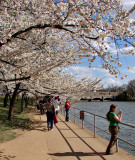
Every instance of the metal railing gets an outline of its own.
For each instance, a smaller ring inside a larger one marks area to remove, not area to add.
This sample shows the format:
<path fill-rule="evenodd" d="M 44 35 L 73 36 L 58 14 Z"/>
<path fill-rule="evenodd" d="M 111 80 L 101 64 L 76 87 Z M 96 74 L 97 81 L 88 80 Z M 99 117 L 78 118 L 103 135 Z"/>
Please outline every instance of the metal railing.
<path fill-rule="evenodd" d="M 88 125 L 92 125 L 94 127 L 93 131 L 94 129 L 94 138 L 96 138 L 96 129 L 98 129 L 105 133 L 110 135 L 110 133 L 96 126 L 96 117 L 98 117 L 106 120 L 106 118 L 102 116 L 98 115 L 95 114 L 87 111 L 83 110 L 85 116 L 85 113 L 92 115 L 93 115 L 94 123 L 94 124 L 91 123 L 85 120 L 85 119 L 86 118 L 82 119 L 82 130 L 84 127 L 84 123 L 85 121 Z M 120 140 L 125 143 L 131 146 L 135 147 L 135 145 L 131 143 L 130 143 L 127 141 L 123 139 L 118 137 L 117 139 L 116 146 L 116 152 L 118 152 L 118 140 Z M 82 111 L 82 109 L 77 108 L 73 107 L 74 111 L 75 112 L 70 113 L 72 112 L 69 113 L 74 117 L 74 122 L 76 122 L 76 118 L 80 119 L 80 117 L 76 115 L 76 114 L 75 110 Z M 135 128 L 135 126 L 130 125 L 125 123 L 119 122 L 120 124 L 133 128 Z M 61 111 L 61 113 L 64 113 L 65 115 L 65 109 L 64 107 Z"/>

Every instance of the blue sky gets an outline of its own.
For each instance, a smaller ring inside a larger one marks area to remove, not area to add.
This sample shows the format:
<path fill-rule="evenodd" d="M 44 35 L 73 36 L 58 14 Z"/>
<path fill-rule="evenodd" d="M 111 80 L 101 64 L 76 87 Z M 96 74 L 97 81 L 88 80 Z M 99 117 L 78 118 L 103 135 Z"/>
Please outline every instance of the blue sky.
<path fill-rule="evenodd" d="M 114 85 L 121 86 L 122 84 L 126 84 L 131 80 L 135 79 L 135 56 L 127 55 L 129 56 L 122 57 L 121 55 L 120 59 L 122 60 L 120 60 L 123 65 L 120 68 L 121 75 L 122 74 L 127 74 L 128 76 L 126 79 L 125 77 L 122 81 L 120 77 L 119 78 L 115 78 L 115 76 L 111 76 L 106 70 L 99 67 L 100 62 L 98 59 L 91 69 L 89 69 L 87 60 L 85 59 L 83 59 L 83 63 L 76 66 L 70 66 L 70 67 L 66 69 L 66 71 L 73 75 L 76 74 L 77 78 L 80 79 L 85 77 L 87 78 L 91 78 L 97 76 L 95 77 L 103 78 L 102 82 L 104 85 L 104 87 L 106 87 L 110 85 Z M 135 3 L 135 1 L 133 0 L 122 0 L 122 3 L 125 9 L 126 8 L 128 10 L 132 8 L 132 7 Z M 135 11 L 129 18 L 135 21 Z M 126 68 L 129 66 L 130 66 L 130 70 Z"/>

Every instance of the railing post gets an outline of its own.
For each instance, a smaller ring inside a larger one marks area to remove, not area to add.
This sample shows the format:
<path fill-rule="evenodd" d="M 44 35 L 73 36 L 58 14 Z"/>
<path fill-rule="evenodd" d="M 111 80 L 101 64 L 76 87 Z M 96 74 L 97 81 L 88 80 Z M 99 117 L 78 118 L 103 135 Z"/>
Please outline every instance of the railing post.
<path fill-rule="evenodd" d="M 94 139 L 96 136 L 96 116 L 94 114 Z"/>
<path fill-rule="evenodd" d="M 104 130 L 100 128 L 96 127 L 96 116 L 101 118 L 106 119 L 106 118 L 92 113 L 85 111 L 75 108 L 74 107 L 74 111 L 72 110 L 74 113 L 74 115 L 72 114 L 74 117 L 74 123 L 76 120 L 76 118 L 79 118 L 78 116 L 78 112 L 75 111 L 78 110 L 80 110 L 80 120 L 81 118 L 82 122 L 82 128 L 83 130 L 84 122 L 82 119 L 85 119 L 84 118 L 84 112 L 85 112 L 94 116 L 93 119 L 94 117 L 94 124 L 92 124 L 92 125 L 94 132 L 94 138 L 96 138 L 96 128 L 103 131 L 104 132 L 108 134 L 110 134 Z M 116 152 L 119 152 L 118 141 L 119 140 L 124 142 L 134 147 L 135 147 L 135 145 L 128 142 L 120 138 L 117 138 L 116 143 Z M 120 123 L 122 124 L 130 127 L 135 128 L 135 126 L 130 125 L 125 123 Z M 87 123 L 91 125 L 91 123 L 90 123 L 85 120 L 86 124 Z M 76 112 L 77 114 L 77 115 L 76 117 Z M 65 109 L 64 112 L 65 114 Z"/>
<path fill-rule="evenodd" d="M 84 120 L 82 120 L 82 130 L 84 127 Z"/>
<path fill-rule="evenodd" d="M 74 109 L 74 124 L 76 120 L 75 117 L 75 107 Z"/>

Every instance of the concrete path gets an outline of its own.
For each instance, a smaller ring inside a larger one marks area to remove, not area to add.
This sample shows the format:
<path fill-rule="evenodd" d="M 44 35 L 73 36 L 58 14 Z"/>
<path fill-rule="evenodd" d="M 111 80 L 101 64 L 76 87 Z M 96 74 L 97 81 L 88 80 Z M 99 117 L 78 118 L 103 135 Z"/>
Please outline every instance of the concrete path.
<path fill-rule="evenodd" d="M 86 128 L 82 129 L 80 124 L 71 122 L 65 122 L 65 118 L 63 115 L 59 114 L 59 121 L 55 127 L 54 125 L 54 129 L 49 131 L 47 129 L 46 119 L 46 115 L 40 115 L 40 113 L 35 113 L 36 125 L 29 131 L 25 131 L 24 134 L 20 136 L 14 140 L 1 144 L 0 145 L 0 160 L 115 160 L 135 160 L 135 157 L 125 151 L 119 148 L 119 152 L 115 153 L 112 155 L 105 155 L 105 151 L 108 144 L 108 141 L 105 140 L 99 136 L 98 135 L 95 139 L 93 136 L 93 132 L 92 132 L 87 129 Z M 115 146 L 114 149 L 115 151 Z"/>

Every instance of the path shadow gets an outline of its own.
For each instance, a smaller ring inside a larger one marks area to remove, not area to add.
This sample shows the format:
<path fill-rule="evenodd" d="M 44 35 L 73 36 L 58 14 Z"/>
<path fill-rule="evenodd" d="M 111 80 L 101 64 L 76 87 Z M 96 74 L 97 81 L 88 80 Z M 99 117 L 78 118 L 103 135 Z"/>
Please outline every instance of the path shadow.
<path fill-rule="evenodd" d="M 62 132 L 60 128 L 59 129 L 57 125 L 56 127 L 60 133 L 61 135 L 64 139 L 71 150 L 71 152 L 59 153 L 55 153 L 56 156 L 76 156 L 77 159 L 80 160 L 80 156 L 99 156 L 102 160 L 106 160 L 104 156 L 102 155 L 105 155 L 105 152 L 98 152 L 91 146 L 86 142 L 85 142 L 83 138 L 78 135 L 67 123 L 66 124 L 64 120 L 63 122 L 63 120 L 59 118 L 61 121 L 62 122 L 66 125 L 68 129 L 72 131 L 76 136 L 77 137 L 88 147 L 94 152 L 90 153 L 78 152 L 75 152 L 73 148 L 67 139 Z"/>
<path fill-rule="evenodd" d="M 40 127 L 36 127 L 38 128 L 32 128 L 29 130 L 35 130 L 45 132 L 49 130 L 46 128 Z"/>
<path fill-rule="evenodd" d="M 92 153 L 84 152 L 67 152 L 63 153 L 49 153 L 49 155 L 58 156 L 93 156 L 106 155 L 105 152 L 99 152 L 95 153 L 91 152 Z"/>

